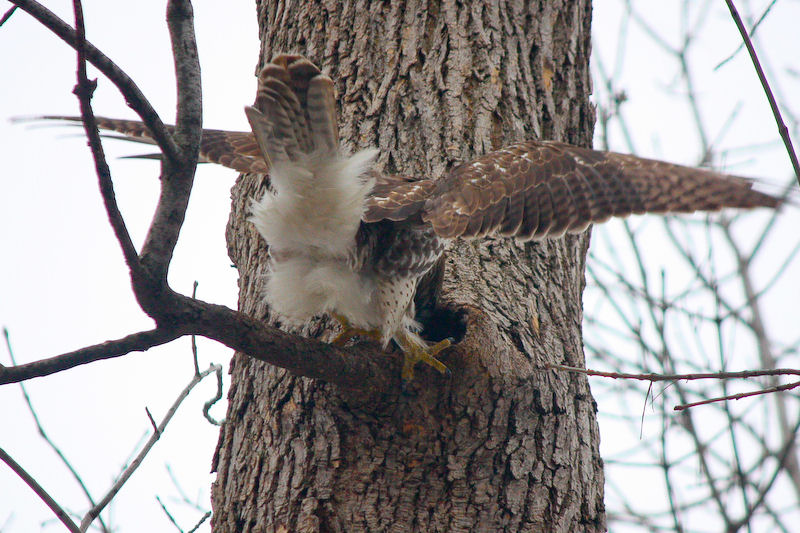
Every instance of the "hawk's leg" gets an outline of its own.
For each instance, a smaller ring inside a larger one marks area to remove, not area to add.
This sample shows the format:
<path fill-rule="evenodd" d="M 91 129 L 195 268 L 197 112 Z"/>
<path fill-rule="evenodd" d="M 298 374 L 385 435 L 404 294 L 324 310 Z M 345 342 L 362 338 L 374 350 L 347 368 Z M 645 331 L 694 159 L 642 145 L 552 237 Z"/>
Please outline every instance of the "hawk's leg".
<path fill-rule="evenodd" d="M 356 336 L 360 336 L 372 339 L 378 342 L 381 342 L 381 333 L 379 329 L 368 330 L 354 326 L 350 322 L 345 316 L 337 313 L 332 313 L 332 317 L 341 325 L 341 331 L 330 343 L 340 347 L 344 346 L 349 340 Z"/>
<path fill-rule="evenodd" d="M 404 360 L 401 375 L 403 382 L 407 383 L 413 380 L 414 368 L 418 362 L 423 362 L 432 367 L 444 375 L 449 377 L 451 374 L 450 370 L 440 361 L 435 356 L 451 345 L 451 339 L 445 339 L 429 346 L 422 345 L 416 338 L 415 340 L 409 332 L 401 330 L 395 337 L 403 352 L 404 356 Z"/>

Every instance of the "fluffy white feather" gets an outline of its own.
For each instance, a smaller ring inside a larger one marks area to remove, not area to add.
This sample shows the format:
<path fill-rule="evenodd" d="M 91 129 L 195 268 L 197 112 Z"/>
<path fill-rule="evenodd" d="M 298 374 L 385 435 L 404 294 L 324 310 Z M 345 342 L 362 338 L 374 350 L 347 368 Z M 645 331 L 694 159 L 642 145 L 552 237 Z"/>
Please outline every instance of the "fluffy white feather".
<path fill-rule="evenodd" d="M 277 251 L 294 251 L 308 247 L 320 248 L 334 255 L 346 256 L 354 246 L 354 238 L 363 214 L 365 199 L 374 185 L 374 180 L 362 178 L 379 151 L 368 148 L 349 157 L 314 154 L 305 155 L 298 161 L 280 163 L 271 170 L 270 177 L 274 193 L 267 192 L 261 200 L 251 205 L 251 221 L 270 246 Z"/>
<path fill-rule="evenodd" d="M 266 297 L 271 307 L 289 322 L 299 326 L 313 316 L 328 312 L 336 312 L 347 317 L 355 325 L 362 327 L 375 327 L 379 325 L 376 302 L 373 301 L 374 288 L 369 278 L 360 275 L 352 270 L 343 262 L 327 261 L 323 262 L 313 261 L 303 257 L 299 257 L 281 261 L 272 261 L 269 279 L 266 288 Z"/>
<path fill-rule="evenodd" d="M 373 281 L 352 270 L 348 260 L 354 250 L 355 238 L 362 216 L 366 197 L 372 189 L 374 181 L 363 177 L 379 151 L 370 148 L 348 157 L 328 154 L 310 154 L 297 161 L 280 163 L 269 172 L 274 192 L 267 191 L 261 200 L 252 202 L 250 220 L 269 245 L 273 259 L 266 291 L 267 300 L 273 309 L 293 323 L 303 323 L 313 316 L 334 311 L 348 317 L 354 325 L 365 327 L 374 326 L 379 314 L 372 296 L 374 292 Z"/>

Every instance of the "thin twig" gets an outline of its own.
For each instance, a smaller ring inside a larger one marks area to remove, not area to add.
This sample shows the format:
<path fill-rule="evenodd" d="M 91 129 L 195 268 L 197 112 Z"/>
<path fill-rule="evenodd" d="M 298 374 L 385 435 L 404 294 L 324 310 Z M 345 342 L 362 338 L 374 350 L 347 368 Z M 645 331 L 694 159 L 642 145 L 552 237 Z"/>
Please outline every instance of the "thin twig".
<path fill-rule="evenodd" d="M 627 373 L 609 372 L 549 363 L 544 368 L 580 373 L 591 376 L 607 377 L 617 379 L 628 379 L 655 382 L 660 381 L 694 380 L 705 379 L 744 379 L 765 376 L 794 375 L 800 375 L 800 369 L 771 369 L 730 372 L 691 373 L 683 374 Z"/>
<path fill-rule="evenodd" d="M 776 4 L 778 0 L 772 0 L 753 25 L 751 29 L 748 33 L 748 35 L 751 39 L 760 25 L 766 18 L 772 9 Z M 740 43 L 734 51 L 727 57 L 718 63 L 713 69 L 714 71 L 718 70 L 734 58 L 744 47 L 744 43 Z"/>
<path fill-rule="evenodd" d="M 183 503 L 189 506 L 198 511 L 202 512 L 206 512 L 208 510 L 197 502 L 190 499 L 178 481 L 177 478 L 168 462 L 165 466 L 168 474 L 175 488 L 180 496 Z M 199 501 L 199 495 L 198 498 Z"/>
<path fill-rule="evenodd" d="M 192 529 L 187 532 L 188 533 L 195 533 L 206 520 L 211 517 L 212 513 L 211 511 L 207 511 L 203 516 Z"/>
<path fill-rule="evenodd" d="M 6 12 L 0 20 L 0 27 L 2 27 L 11 17 L 14 13 L 18 7 L 19 6 L 14 6 L 7 10 Z"/>
<path fill-rule="evenodd" d="M 151 437 L 137 456 L 109 490 L 99 503 L 86 513 L 81 523 L 81 531 L 86 531 L 92 522 L 116 495 L 125 483 L 140 465 L 149 452 L 162 435 L 178 408 L 194 387 L 208 375 L 221 369 L 221 365 L 211 365 L 209 368 L 193 378 L 179 395 L 158 426 Z"/>
<path fill-rule="evenodd" d="M 23 468 L 0 447 L 0 459 L 4 462 L 21 478 L 54 513 L 70 532 L 77 533 L 81 531 L 68 515 L 37 481 Z"/>
<path fill-rule="evenodd" d="M 728 8 L 746 47 L 772 111 L 777 125 L 779 133 L 783 141 L 799 184 L 800 182 L 800 162 L 794 149 L 788 128 L 784 122 L 779 108 L 751 41 L 751 40 L 741 18 L 734 4 L 733 0 L 725 0 Z"/>
<path fill-rule="evenodd" d="M 191 351 L 192 351 L 195 375 L 199 374 L 198 351 L 197 352 L 196 336 L 191 334 Z M 198 283 L 195 279 L 193 284 L 192 299 L 196 299 Z"/>
<path fill-rule="evenodd" d="M 170 522 L 182 533 L 184 533 L 183 529 L 179 525 L 175 519 L 166 507 L 165 505 L 157 494 L 155 497 L 163 511 L 166 515 Z"/>
<path fill-rule="evenodd" d="M 85 42 L 86 59 L 115 84 L 123 95 L 127 104 L 137 113 L 151 132 L 163 155 L 166 160 L 179 161 L 180 151 L 158 115 L 133 80 L 110 59 L 90 43 Z M 32 16 L 69 45 L 75 48 L 76 44 L 75 30 L 49 10 L 34 0 L 8 0 Z"/>
<path fill-rule="evenodd" d="M 151 424 L 152 429 L 153 428 L 154 432 L 158 432 L 158 426 L 155 421 L 150 411 L 149 412 L 149 408 L 145 407 L 146 414 Z"/>
<path fill-rule="evenodd" d="M 39 434 L 45 442 L 49 445 L 72 475 L 85 495 L 91 506 L 95 506 L 95 502 L 82 478 L 61 450 L 51 439 L 40 422 L 38 414 L 34 408 L 30 397 L 24 384 L 20 382 L 20 386 L 24 400 L 37 428 Z M 4 326 L 3 331 L 7 352 L 13 365 L 17 364 L 10 340 L 10 336 L 8 330 Z M 97 517 L 104 532 L 110 530 L 101 517 Z"/>
<path fill-rule="evenodd" d="M 216 373 L 217 380 L 217 389 L 214 397 L 204 403 L 203 412 L 204 417 L 212 424 L 220 427 L 224 421 L 224 419 L 220 421 L 213 417 L 210 413 L 210 409 L 222 398 L 223 390 L 223 383 L 222 372 L 221 370 Z"/>
<path fill-rule="evenodd" d="M 748 397 L 783 391 L 791 390 L 800 386 L 800 381 L 794 382 L 756 391 L 745 392 L 736 394 L 713 398 L 695 402 L 675 406 L 673 409 L 679 411 L 701 405 L 730 400 L 737 400 Z"/>
<path fill-rule="evenodd" d="M 73 8 L 75 16 L 75 48 L 77 55 L 77 84 L 72 92 L 78 97 L 83 125 L 94 162 L 100 190 L 108 218 L 117 240 L 121 246 L 124 258 L 134 282 L 144 282 L 145 276 L 136 250 L 116 201 L 110 170 L 107 163 L 97 125 L 91 105 L 91 99 L 97 84 L 96 79 L 90 82 L 87 77 L 86 64 L 86 45 L 82 6 L 80 0 L 73 0 Z"/>

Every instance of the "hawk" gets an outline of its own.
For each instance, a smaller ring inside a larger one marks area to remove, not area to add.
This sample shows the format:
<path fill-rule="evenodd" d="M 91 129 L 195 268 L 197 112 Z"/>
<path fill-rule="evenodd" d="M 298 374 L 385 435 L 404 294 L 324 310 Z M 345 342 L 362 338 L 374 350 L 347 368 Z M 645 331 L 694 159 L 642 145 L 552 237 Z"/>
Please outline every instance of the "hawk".
<path fill-rule="evenodd" d="M 288 323 L 301 324 L 318 315 L 329 314 L 340 322 L 343 330 L 332 342 L 342 345 L 358 334 L 378 339 L 385 349 L 392 340 L 404 351 L 403 380 L 411 380 L 415 364 L 421 360 L 445 374 L 448 370 L 435 356 L 450 344 L 449 339 L 429 346 L 421 337 L 415 317 L 414 297 L 419 279 L 430 270 L 455 238 L 473 239 L 495 234 L 524 241 L 551 238 L 584 231 L 589 225 L 632 214 L 708 212 L 726 207 L 778 207 L 778 198 L 753 190 L 751 180 L 613 152 L 604 152 L 553 141 L 526 141 L 493 151 L 457 167 L 439 179 L 382 174 L 375 166 L 376 148 L 349 154 L 339 144 L 334 82 L 302 55 L 279 55 L 260 71 L 256 103 L 244 109 L 253 133 L 203 129 L 200 161 L 217 163 L 244 173 L 269 174 L 269 188 L 262 198 L 252 199 L 250 220 L 269 246 L 270 264 L 265 296 L 271 308 Z M 151 134 L 141 122 L 98 118 L 99 127 L 120 133 L 124 139 L 152 143 Z M 67 117 L 46 118 L 81 120 Z"/>

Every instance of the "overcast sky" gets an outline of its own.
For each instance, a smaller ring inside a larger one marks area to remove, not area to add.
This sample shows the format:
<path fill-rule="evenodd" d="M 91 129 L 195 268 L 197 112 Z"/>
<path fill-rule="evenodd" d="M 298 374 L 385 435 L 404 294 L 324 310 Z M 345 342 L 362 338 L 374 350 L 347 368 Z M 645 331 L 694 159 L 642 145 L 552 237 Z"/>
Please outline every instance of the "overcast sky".
<path fill-rule="evenodd" d="M 73 51 L 20 10 L 0 30 L 0 250 L 0 325 L 8 327 L 18 362 L 40 359 L 152 327 L 132 298 L 122 258 L 104 214 L 88 149 L 78 130 L 9 124 L 12 116 L 77 113 Z M 145 406 L 158 421 L 191 377 L 193 369 L 188 338 L 167 346 L 31 381 L 27 388 L 46 428 L 85 479 L 96 499 L 100 498 L 149 426 Z M 720 146 L 764 145 L 761 149 L 735 152 L 728 160 L 730 172 L 768 178 L 774 184 L 785 183 L 791 172 L 758 83 L 744 53 L 716 72 L 712 67 L 736 49 L 740 40 L 724 11 L 714 12 L 714 32 L 701 36 L 703 55 L 696 64 L 701 102 L 713 133 L 721 129 L 732 109 L 742 107 Z M 201 417 L 201 404 L 213 395 L 215 382 L 207 379 L 190 396 L 146 462 L 125 487 L 112 508 L 113 523 L 122 531 L 170 531 L 170 527 L 155 500 L 156 493 L 168 502 L 178 495 L 165 469 L 168 464 L 189 493 L 209 508 L 210 465 L 218 431 Z M 220 2 L 201 0 L 194 3 L 204 87 L 204 126 L 214 128 L 247 130 L 243 109 L 255 95 L 254 71 L 259 51 L 254 2 Z M 133 77 L 167 123 L 174 120 L 175 89 L 162 3 L 84 0 L 88 38 Z M 631 96 L 625 108 L 640 153 L 689 164 L 699 161 L 699 154 L 687 107 L 671 85 L 674 73 L 652 59 L 659 54 L 637 31 L 631 30 L 617 84 Z M 172 287 L 187 294 L 196 279 L 200 298 L 236 307 L 236 274 L 228 259 L 223 236 L 235 172 L 203 165 L 198 173 L 187 218 L 170 272 Z M 0 445 L 35 476 L 64 507 L 85 510 L 85 499 L 57 459 L 38 436 L 17 385 L 0 388 Z M 137 246 L 141 244 L 157 198 L 157 164 L 117 159 L 140 148 L 110 141 L 106 148 L 121 209 Z M 799 2 L 780 2 L 760 30 L 774 67 L 783 77 L 785 95 L 800 95 L 797 77 L 786 73 L 789 68 L 800 69 Z M 4 532 L 59 531 L 48 510 L 4 465 L 0 465 L 0 529 Z M 616 0 L 595 1 L 595 49 L 609 70 L 617 63 L 620 10 Z M 135 118 L 109 81 L 101 77 L 93 103 L 96 114 L 124 118 Z M 797 286 L 786 291 L 770 320 L 777 329 L 796 330 Z M 667 33 L 680 25 L 679 17 L 653 2 L 646 2 L 648 16 Z M 201 369 L 213 362 L 227 365 L 231 352 L 223 347 L 199 340 Z M 169 507 L 188 528 L 202 513 L 174 503 Z M 70 1 L 56 0 L 44 2 L 66 20 L 72 20 Z M 224 417 L 223 404 L 213 414 Z M 0 363 L 9 362 L 0 348 Z M 625 151 L 622 141 L 612 147 Z"/>

